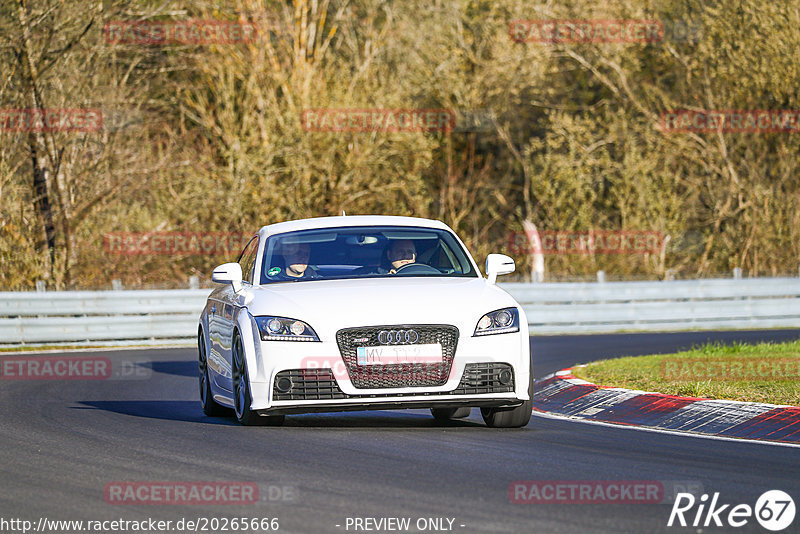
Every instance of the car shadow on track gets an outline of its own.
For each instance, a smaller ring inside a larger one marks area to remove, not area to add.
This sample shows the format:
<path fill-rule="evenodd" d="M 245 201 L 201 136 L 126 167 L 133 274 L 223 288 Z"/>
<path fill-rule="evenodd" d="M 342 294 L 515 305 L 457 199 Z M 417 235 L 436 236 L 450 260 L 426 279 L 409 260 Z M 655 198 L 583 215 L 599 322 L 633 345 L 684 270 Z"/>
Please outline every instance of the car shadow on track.
<path fill-rule="evenodd" d="M 73 409 L 85 409 L 83 406 L 130 416 L 158 419 L 220 425 L 234 425 L 239 424 L 231 417 L 208 417 L 203 414 L 199 401 L 80 401 L 81 406 Z"/>
<path fill-rule="evenodd" d="M 486 428 L 482 422 L 461 419 L 453 420 L 443 424 L 436 422 L 430 414 L 420 411 L 413 412 L 399 411 L 358 411 L 349 412 L 319 413 L 287 416 L 284 426 L 291 427 L 314 428 L 318 429 L 329 428 L 365 429 L 378 428 L 384 429 L 388 428 L 453 429 L 478 428 Z"/>
<path fill-rule="evenodd" d="M 154 372 L 173 375 L 191 377 L 198 377 L 198 362 L 194 360 L 191 361 L 179 360 L 174 361 L 154 361 L 150 363 L 150 366 Z"/>
<path fill-rule="evenodd" d="M 283 426 L 291 428 L 326 428 L 337 429 L 346 428 L 383 429 L 390 428 L 451 429 L 486 428 L 484 424 L 478 420 L 463 419 L 453 420 L 444 424 L 437 423 L 430 415 L 422 411 L 413 412 L 395 411 L 360 411 L 350 412 L 319 413 L 287 416 Z M 198 401 L 82 401 L 80 406 L 72 409 L 97 409 L 129 416 L 216 425 L 239 426 L 231 412 L 231 417 L 208 417 L 203 414 Z"/>

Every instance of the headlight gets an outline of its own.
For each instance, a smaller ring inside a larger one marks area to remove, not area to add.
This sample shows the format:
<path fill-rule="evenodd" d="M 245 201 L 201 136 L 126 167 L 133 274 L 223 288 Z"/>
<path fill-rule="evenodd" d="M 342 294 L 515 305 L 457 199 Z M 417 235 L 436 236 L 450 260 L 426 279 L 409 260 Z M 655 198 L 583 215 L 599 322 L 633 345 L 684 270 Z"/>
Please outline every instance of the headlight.
<path fill-rule="evenodd" d="M 295 319 L 269 316 L 260 316 L 255 318 L 260 334 L 261 340 L 286 341 L 320 341 L 315 332 L 307 323 Z"/>
<path fill-rule="evenodd" d="M 473 337 L 478 336 L 504 333 L 519 332 L 519 314 L 517 308 L 505 308 L 488 313 L 481 317 L 476 326 Z"/>

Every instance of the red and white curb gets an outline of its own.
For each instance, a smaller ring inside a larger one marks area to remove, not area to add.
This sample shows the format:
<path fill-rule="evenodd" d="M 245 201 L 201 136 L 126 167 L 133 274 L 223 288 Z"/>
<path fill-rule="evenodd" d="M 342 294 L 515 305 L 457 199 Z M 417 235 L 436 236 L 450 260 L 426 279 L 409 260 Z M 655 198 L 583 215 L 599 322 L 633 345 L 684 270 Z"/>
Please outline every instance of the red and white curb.
<path fill-rule="evenodd" d="M 534 385 L 534 411 L 599 422 L 695 433 L 723 437 L 791 443 L 800 443 L 800 407 L 768 404 L 684 397 L 648 392 L 601 386 L 574 377 L 571 368 L 554 373 L 536 381 Z"/>

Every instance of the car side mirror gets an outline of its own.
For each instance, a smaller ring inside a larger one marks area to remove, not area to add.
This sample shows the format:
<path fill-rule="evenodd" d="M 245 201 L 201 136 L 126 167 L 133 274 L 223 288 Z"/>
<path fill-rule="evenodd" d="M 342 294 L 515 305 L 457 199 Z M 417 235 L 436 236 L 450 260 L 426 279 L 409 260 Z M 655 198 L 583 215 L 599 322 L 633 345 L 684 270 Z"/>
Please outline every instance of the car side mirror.
<path fill-rule="evenodd" d="M 486 271 L 488 279 L 488 283 L 495 284 L 497 276 L 511 273 L 515 271 L 515 262 L 511 257 L 501 254 L 488 254 L 486 261 Z"/>
<path fill-rule="evenodd" d="M 229 283 L 232 285 L 234 292 L 239 292 L 242 287 L 242 270 L 240 264 L 235 262 L 221 264 L 215 268 L 212 274 L 212 281 L 216 283 Z"/>

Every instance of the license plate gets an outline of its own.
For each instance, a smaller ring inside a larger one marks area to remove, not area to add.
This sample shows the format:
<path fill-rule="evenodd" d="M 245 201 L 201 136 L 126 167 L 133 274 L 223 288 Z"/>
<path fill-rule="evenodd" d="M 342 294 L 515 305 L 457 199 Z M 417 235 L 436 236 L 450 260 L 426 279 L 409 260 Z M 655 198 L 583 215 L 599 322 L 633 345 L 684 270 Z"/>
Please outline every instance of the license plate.
<path fill-rule="evenodd" d="M 367 347 L 357 347 L 357 361 L 358 365 L 384 365 L 407 364 L 438 363 L 443 362 L 442 349 L 441 343 L 425 344 Z"/>

